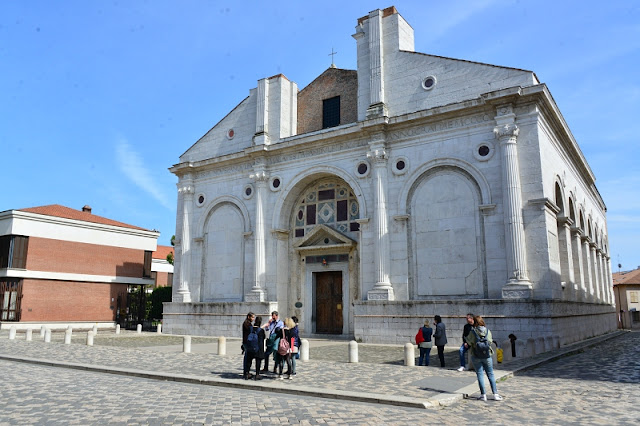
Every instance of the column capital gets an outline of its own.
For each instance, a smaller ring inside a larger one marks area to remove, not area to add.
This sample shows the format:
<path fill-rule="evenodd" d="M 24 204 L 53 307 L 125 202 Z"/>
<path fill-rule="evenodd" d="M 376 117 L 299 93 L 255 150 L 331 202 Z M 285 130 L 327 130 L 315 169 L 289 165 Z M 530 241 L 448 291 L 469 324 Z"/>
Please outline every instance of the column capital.
<path fill-rule="evenodd" d="M 494 128 L 494 134 L 496 138 L 501 142 L 510 142 L 515 143 L 515 142 L 520 130 L 517 124 L 509 123 L 499 125 Z"/>
<path fill-rule="evenodd" d="M 254 173 L 249 176 L 250 178 L 258 183 L 266 183 L 268 180 L 270 176 L 269 175 L 266 171 L 262 170 Z"/>
<path fill-rule="evenodd" d="M 193 194 L 195 191 L 194 185 L 186 183 L 184 184 L 179 184 L 178 191 L 178 193 L 187 195 L 188 194 Z"/>
<path fill-rule="evenodd" d="M 574 236 L 581 236 L 583 233 L 582 229 L 581 229 L 577 226 L 573 225 L 572 227 L 571 225 L 571 231 Z"/>
<path fill-rule="evenodd" d="M 374 164 L 386 164 L 386 163 L 388 159 L 388 155 L 385 148 L 379 148 L 377 149 L 373 149 L 367 153 L 367 158 L 371 160 Z"/>
<path fill-rule="evenodd" d="M 570 229 L 572 229 L 572 226 L 574 222 L 572 219 L 566 216 L 558 216 L 557 219 L 558 223 Z"/>

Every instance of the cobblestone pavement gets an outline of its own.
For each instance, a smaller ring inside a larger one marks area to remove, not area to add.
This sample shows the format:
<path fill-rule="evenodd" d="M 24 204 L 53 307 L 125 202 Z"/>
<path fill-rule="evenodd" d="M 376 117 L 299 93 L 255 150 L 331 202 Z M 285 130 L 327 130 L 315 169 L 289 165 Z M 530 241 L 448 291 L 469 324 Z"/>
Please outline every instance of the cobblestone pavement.
<path fill-rule="evenodd" d="M 0 424 L 89 423 L 167 424 L 262 423 L 402 424 L 414 421 L 450 424 L 489 422 L 504 424 L 546 424 L 569 423 L 596 424 L 638 424 L 640 412 L 640 332 L 623 334 L 604 343 L 517 374 L 498 384 L 500 393 L 506 398 L 502 402 L 467 400 L 445 407 L 422 410 L 384 405 L 341 401 L 262 392 L 150 380 L 4 361 L 0 361 L 0 370 L 5 383 L 0 401 Z M 121 338 L 118 347 L 97 344 L 103 337 L 96 337 L 96 346 L 64 345 L 60 342 L 45 343 L 40 341 L 9 340 L 0 333 L 0 354 L 164 371 L 232 378 L 240 383 L 240 355 L 221 357 L 208 354 L 157 353 L 149 349 L 134 347 L 136 342 L 129 337 Z M 269 386 L 303 385 L 327 389 L 341 389 L 426 397 L 429 381 L 459 382 L 459 387 L 475 382 L 474 372 L 459 373 L 448 369 L 397 366 L 392 356 L 383 364 L 366 363 L 350 364 L 323 359 L 298 364 L 296 380 L 280 382 L 269 378 L 259 383 Z M 327 359 L 342 351 L 328 343 L 324 352 Z M 394 351 L 399 348 L 372 346 L 379 355 L 384 350 Z M 149 348 L 151 340 L 165 337 L 142 334 Z M 114 336 L 104 336 L 105 341 L 119 339 Z"/>

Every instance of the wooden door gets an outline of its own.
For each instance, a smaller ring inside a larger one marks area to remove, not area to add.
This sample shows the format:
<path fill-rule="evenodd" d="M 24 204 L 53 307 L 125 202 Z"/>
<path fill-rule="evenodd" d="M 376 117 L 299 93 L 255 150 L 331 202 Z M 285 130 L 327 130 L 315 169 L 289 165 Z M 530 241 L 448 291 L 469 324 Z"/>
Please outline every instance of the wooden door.
<path fill-rule="evenodd" d="M 331 271 L 329 272 L 322 272 L 316 273 L 315 305 L 316 307 L 316 333 L 327 334 L 343 334 L 343 306 L 342 283 L 342 272 L 338 271 Z"/>

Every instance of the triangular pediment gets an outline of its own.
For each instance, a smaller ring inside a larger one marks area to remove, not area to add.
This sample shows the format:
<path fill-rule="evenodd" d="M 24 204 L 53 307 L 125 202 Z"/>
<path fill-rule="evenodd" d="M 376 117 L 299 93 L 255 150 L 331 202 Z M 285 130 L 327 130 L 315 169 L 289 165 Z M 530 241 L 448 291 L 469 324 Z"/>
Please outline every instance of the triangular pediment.
<path fill-rule="evenodd" d="M 317 225 L 302 239 L 293 245 L 297 251 L 334 251 L 337 249 L 348 250 L 356 245 L 357 242 L 336 230 L 325 225 Z"/>

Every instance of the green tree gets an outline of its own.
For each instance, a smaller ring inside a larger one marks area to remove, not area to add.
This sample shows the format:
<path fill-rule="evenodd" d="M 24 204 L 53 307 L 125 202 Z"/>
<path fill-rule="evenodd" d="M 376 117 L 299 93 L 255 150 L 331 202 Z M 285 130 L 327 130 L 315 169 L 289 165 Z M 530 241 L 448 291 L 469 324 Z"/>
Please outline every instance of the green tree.
<path fill-rule="evenodd" d="M 172 294 L 172 288 L 170 285 L 165 287 L 158 287 L 154 289 L 150 296 L 151 307 L 148 316 L 148 320 L 162 320 L 163 302 L 170 302 Z"/>

